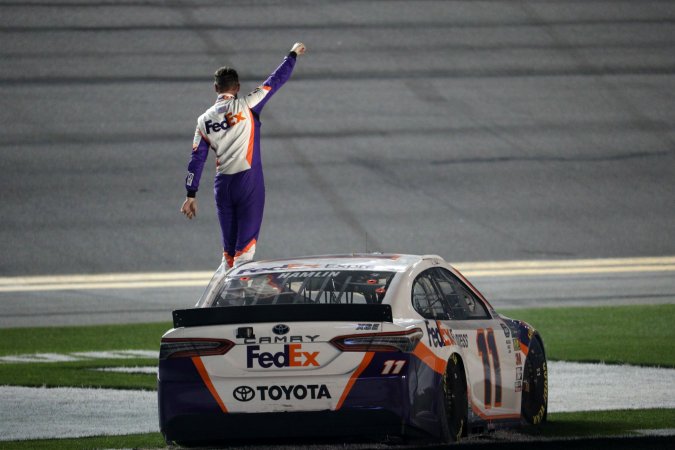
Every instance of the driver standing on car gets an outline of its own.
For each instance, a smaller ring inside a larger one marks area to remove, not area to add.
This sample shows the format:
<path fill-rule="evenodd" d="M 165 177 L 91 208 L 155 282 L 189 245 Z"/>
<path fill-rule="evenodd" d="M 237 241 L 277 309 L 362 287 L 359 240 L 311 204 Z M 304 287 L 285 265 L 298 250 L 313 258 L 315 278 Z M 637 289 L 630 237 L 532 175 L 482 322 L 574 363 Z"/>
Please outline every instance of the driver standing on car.
<path fill-rule="evenodd" d="M 180 210 L 189 220 L 196 216 L 197 208 L 196 196 L 202 171 L 210 148 L 215 151 L 216 159 L 216 174 L 214 188 L 217 212 L 221 228 L 223 248 L 223 262 L 230 268 L 252 259 L 255 252 L 258 237 L 262 222 L 265 197 L 265 191 L 260 151 L 260 114 L 265 104 L 291 76 L 298 55 L 304 54 L 306 50 L 304 43 L 295 43 L 290 52 L 263 84 L 242 98 L 237 97 L 240 87 L 237 71 L 228 67 L 222 67 L 215 72 L 215 90 L 218 94 L 216 103 L 198 118 L 192 153 L 185 182 L 187 196 Z"/>

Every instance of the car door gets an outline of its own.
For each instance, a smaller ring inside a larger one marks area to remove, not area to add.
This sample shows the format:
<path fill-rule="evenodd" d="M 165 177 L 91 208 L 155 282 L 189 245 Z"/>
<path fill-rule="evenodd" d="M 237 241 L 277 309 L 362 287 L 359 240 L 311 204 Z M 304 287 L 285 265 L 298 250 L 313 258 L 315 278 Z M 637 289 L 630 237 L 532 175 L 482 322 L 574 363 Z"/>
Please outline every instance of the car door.
<path fill-rule="evenodd" d="M 499 317 L 493 318 L 484 302 L 467 286 L 447 269 L 438 267 L 429 270 L 429 275 L 440 295 L 447 318 L 438 318 L 444 326 L 450 329 L 453 341 L 460 348 L 467 374 L 468 395 L 471 412 L 484 420 L 519 418 L 519 401 L 522 373 L 516 373 L 516 359 L 522 356 L 519 348 L 514 347 L 510 330 Z"/>

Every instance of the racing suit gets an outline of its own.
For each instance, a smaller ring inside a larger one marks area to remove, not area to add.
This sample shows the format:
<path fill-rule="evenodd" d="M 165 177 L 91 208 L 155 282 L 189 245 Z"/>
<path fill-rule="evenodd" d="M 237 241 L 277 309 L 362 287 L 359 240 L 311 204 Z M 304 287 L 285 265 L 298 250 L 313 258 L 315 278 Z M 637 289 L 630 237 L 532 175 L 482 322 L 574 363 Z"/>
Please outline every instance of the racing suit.
<path fill-rule="evenodd" d="M 216 154 L 216 175 L 214 185 L 216 207 L 222 233 L 223 261 L 230 267 L 252 259 L 254 254 L 262 222 L 265 197 L 265 190 L 260 149 L 260 114 L 265 104 L 291 76 L 296 60 L 296 53 L 291 51 L 264 83 L 243 98 L 227 93 L 218 95 L 216 103 L 199 117 L 194 137 L 192 153 L 185 182 L 188 197 L 194 197 L 198 191 L 200 178 L 210 148 Z"/>

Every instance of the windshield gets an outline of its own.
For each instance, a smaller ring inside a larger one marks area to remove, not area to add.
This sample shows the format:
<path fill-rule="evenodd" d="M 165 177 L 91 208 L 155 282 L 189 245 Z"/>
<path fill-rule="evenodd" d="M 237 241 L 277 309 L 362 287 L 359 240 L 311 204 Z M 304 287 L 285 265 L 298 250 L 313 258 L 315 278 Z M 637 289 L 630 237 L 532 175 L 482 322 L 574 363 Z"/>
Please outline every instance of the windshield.
<path fill-rule="evenodd" d="M 216 307 L 287 304 L 378 304 L 382 301 L 395 272 L 351 271 L 290 271 L 284 272 L 255 274 L 231 277 L 215 277 L 205 294 L 196 306 L 200 307 Z"/>

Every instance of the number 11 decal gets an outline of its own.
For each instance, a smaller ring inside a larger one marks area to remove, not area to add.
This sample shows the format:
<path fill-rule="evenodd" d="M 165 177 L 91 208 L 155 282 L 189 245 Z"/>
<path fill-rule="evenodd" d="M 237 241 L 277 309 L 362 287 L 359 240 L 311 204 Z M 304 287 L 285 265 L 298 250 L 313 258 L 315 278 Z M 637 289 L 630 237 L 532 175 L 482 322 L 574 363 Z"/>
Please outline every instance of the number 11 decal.
<path fill-rule="evenodd" d="M 501 406 L 502 402 L 501 370 L 498 352 L 493 330 L 489 328 L 486 330 L 478 329 L 476 339 L 478 350 L 483 362 L 484 374 L 485 407 L 488 408 Z M 495 390 L 494 406 L 492 403 L 492 373 L 490 359 L 492 359 L 492 365 L 494 369 L 494 392 Z M 485 331 L 487 331 L 487 340 L 486 335 Z"/>
<path fill-rule="evenodd" d="M 400 373 L 405 365 L 406 361 L 404 360 L 388 360 L 384 362 L 384 367 L 381 373 L 384 375 L 394 374 L 395 375 Z"/>

